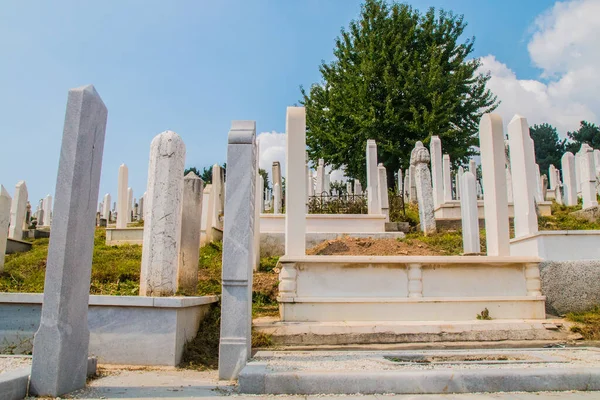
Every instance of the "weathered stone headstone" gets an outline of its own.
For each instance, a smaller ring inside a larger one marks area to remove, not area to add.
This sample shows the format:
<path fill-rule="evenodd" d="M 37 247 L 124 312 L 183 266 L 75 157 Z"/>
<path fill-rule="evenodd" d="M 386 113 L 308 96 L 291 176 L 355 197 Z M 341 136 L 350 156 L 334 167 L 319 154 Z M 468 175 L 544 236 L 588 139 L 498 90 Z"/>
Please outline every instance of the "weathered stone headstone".
<path fill-rule="evenodd" d="M 226 218 L 224 222 L 223 241 L 221 315 L 219 354 L 219 379 L 235 380 L 251 355 L 251 324 L 252 282 L 255 192 L 256 134 L 256 125 L 254 121 L 233 121 L 228 137 L 227 162 L 227 194 L 225 209 Z M 290 170 L 288 165 L 288 181 L 290 181 Z M 302 178 L 305 170 L 301 168 Z M 303 195 L 300 201 L 304 201 Z"/>
<path fill-rule="evenodd" d="M 289 256 L 305 256 L 305 250 L 306 220 L 306 215 L 305 211 L 306 207 L 306 186 L 300 183 L 304 181 L 304 164 L 306 144 L 306 112 L 304 107 L 288 107 L 286 115 L 286 131 L 287 135 L 286 148 L 286 164 L 287 184 L 286 188 L 287 192 L 285 197 L 286 205 L 285 230 L 285 254 Z"/>
<path fill-rule="evenodd" d="M 431 137 L 430 147 L 431 167 L 431 175 L 434 200 L 434 208 L 439 207 L 444 201 L 443 172 L 442 149 L 441 139 L 435 135 Z"/>
<path fill-rule="evenodd" d="M 276 214 L 281 214 L 281 203 L 282 205 L 281 196 L 281 189 L 278 183 L 275 183 L 273 187 L 273 191 L 274 195 L 273 199 L 274 199 L 273 213 Z"/>
<path fill-rule="evenodd" d="M 504 136 L 501 117 L 496 114 L 484 114 L 481 119 L 479 132 L 482 175 L 485 189 L 484 204 L 486 234 L 487 254 L 491 256 L 510 256 L 509 239 L 509 223 L 506 178 L 505 170 L 506 158 L 504 143 Z"/>
<path fill-rule="evenodd" d="M 367 139 L 366 152 L 367 176 L 367 196 L 368 214 L 381 214 L 378 183 L 377 154 L 377 148 L 375 140 Z"/>
<path fill-rule="evenodd" d="M 33 355 L 29 392 L 34 395 L 55 397 L 85 387 L 88 359 L 89 332 L 87 319 L 94 235 L 94 218 L 98 201 L 107 114 L 107 110 L 92 84 L 69 91 L 55 193 L 57 198 L 47 260 L 43 301 L 40 326 L 34 338 Z"/>
<path fill-rule="evenodd" d="M 355 179 L 354 182 L 354 194 L 357 195 L 363 195 L 362 186 L 359 180 L 357 179 Z"/>
<path fill-rule="evenodd" d="M 128 217 L 128 208 L 127 204 L 128 198 L 128 167 L 123 163 L 119 168 L 118 178 L 117 207 L 117 214 L 116 227 L 120 229 L 127 227 Z"/>
<path fill-rule="evenodd" d="M 409 170 L 409 201 L 416 204 L 417 200 L 416 180 L 415 177 L 415 167 L 412 165 L 410 165 Z"/>
<path fill-rule="evenodd" d="M 4 187 L 5 186 L 0 185 L 0 274 L 4 269 L 5 255 L 7 243 L 9 225 L 11 217 L 11 206 L 12 200 L 9 193 Z"/>
<path fill-rule="evenodd" d="M 332 194 L 331 193 L 331 180 L 330 182 L 331 177 L 330 174 L 326 173 L 324 174 L 324 178 L 323 191 L 328 195 Z"/>
<path fill-rule="evenodd" d="M 556 188 L 557 184 L 556 177 L 557 179 L 556 170 L 556 169 L 554 165 L 550 164 L 549 169 L 549 186 L 551 190 L 554 190 Z"/>
<path fill-rule="evenodd" d="M 324 190 L 324 184 L 325 180 L 324 175 L 325 174 L 324 161 L 323 159 L 319 159 L 316 174 L 317 172 L 316 179 L 316 193 L 319 197 L 320 196 Z"/>
<path fill-rule="evenodd" d="M 396 193 L 399 195 L 403 195 L 403 185 L 404 181 L 403 177 L 403 173 L 402 169 L 399 169 L 397 175 L 397 186 Z"/>
<path fill-rule="evenodd" d="M 52 223 L 53 214 L 52 216 L 53 210 L 53 198 L 49 193 L 43 200 L 43 204 L 42 202 L 44 212 L 43 215 L 43 226 L 51 227 L 51 221 Z"/>
<path fill-rule="evenodd" d="M 545 200 L 543 196 L 543 186 L 540 171 L 539 165 L 536 163 L 534 164 L 535 188 L 535 198 L 538 203 L 539 203 Z M 533 142 L 531 139 L 531 146 L 533 146 Z"/>
<path fill-rule="evenodd" d="M 582 207 L 583 209 L 598 206 L 596 184 L 596 171 L 594 161 L 593 149 L 591 147 L 584 144 L 581 148 L 580 153 L 580 168 L 581 190 L 582 198 L 583 202 Z"/>
<path fill-rule="evenodd" d="M 468 169 L 475 177 L 477 180 L 477 167 L 476 162 L 474 159 L 470 159 L 469 162 L 469 167 Z"/>
<path fill-rule="evenodd" d="M 276 214 L 281 213 L 283 193 L 282 188 L 282 184 L 281 167 L 279 161 L 274 161 L 272 165 L 273 184 L 274 200 L 274 209 Z"/>
<path fill-rule="evenodd" d="M 462 175 L 460 184 L 461 188 L 461 212 L 462 226 L 463 248 L 464 254 L 480 253 L 480 243 L 479 228 L 478 211 L 476 185 L 476 181 L 474 175 L 468 171 Z"/>
<path fill-rule="evenodd" d="M 514 212 L 514 221 L 515 237 L 523 237 L 534 233 L 538 231 L 538 221 L 535 206 L 537 186 L 536 173 L 535 165 L 530 157 L 530 151 L 529 147 L 531 143 L 528 124 L 526 118 L 516 115 L 508 125 L 508 134 L 510 150 L 510 155 L 511 171 L 520 171 L 512 177 Z"/>
<path fill-rule="evenodd" d="M 455 180 L 456 194 L 457 200 L 461 200 L 461 180 L 462 176 L 464 173 L 464 167 L 460 166 L 455 176 Z"/>
<path fill-rule="evenodd" d="M 204 184 L 203 180 L 191 170 L 184 178 L 181 226 L 181 240 L 179 256 L 179 264 L 177 277 L 178 285 L 178 289 L 190 292 L 195 292 L 198 282 L 198 270 L 199 248 L 201 224 L 202 212 L 202 205 Z"/>
<path fill-rule="evenodd" d="M 23 234 L 24 224 L 26 227 L 26 218 L 28 194 L 27 187 L 25 181 L 19 181 L 15 188 L 15 194 L 12 200 L 10 211 L 10 226 L 8 236 L 10 239 L 23 240 Z"/>
<path fill-rule="evenodd" d="M 404 182 L 403 191 L 402 195 L 403 195 L 404 202 L 407 203 L 410 201 L 410 169 L 406 169 L 406 173 L 404 176 Z"/>
<path fill-rule="evenodd" d="M 411 153 L 410 164 L 414 166 L 416 187 L 419 210 L 420 224 L 421 231 L 428 235 L 436 232 L 436 223 L 434 215 L 434 208 L 433 191 L 430 173 L 428 165 L 431 159 L 429 153 L 420 141 L 418 141 Z"/>
<path fill-rule="evenodd" d="M 575 173 L 576 179 L 575 181 L 577 197 L 581 197 L 581 172 L 580 168 L 581 164 L 580 158 L 581 154 L 581 148 L 575 155 Z"/>
<path fill-rule="evenodd" d="M 133 194 L 133 190 L 130 186 L 127 191 L 128 195 L 127 200 L 127 205 L 128 209 L 127 210 L 127 222 L 131 223 L 134 220 L 132 219 L 133 213 L 133 207 L 134 201 Z"/>
<path fill-rule="evenodd" d="M 452 190 L 451 163 L 450 156 L 447 154 L 443 154 L 443 184 L 444 202 L 449 202 L 453 201 Z"/>
<path fill-rule="evenodd" d="M 547 189 L 548 183 L 548 179 L 547 175 L 543 174 L 541 177 L 542 191 L 542 197 L 545 201 L 547 194 L 547 193 L 548 187 Z"/>
<path fill-rule="evenodd" d="M 575 160 L 575 156 L 570 152 L 566 152 L 561 159 L 562 174 L 563 178 L 564 194 L 564 201 L 567 206 L 573 206 L 577 205 L 577 193 Z"/>
<path fill-rule="evenodd" d="M 346 184 L 346 192 L 348 196 L 352 195 L 352 183 L 351 181 L 347 181 Z"/>
<path fill-rule="evenodd" d="M 386 222 L 389 222 L 389 201 L 387 181 L 387 172 L 385 168 L 381 162 L 378 166 L 378 182 L 380 205 L 381 213 L 385 215 L 386 219 Z"/>
<path fill-rule="evenodd" d="M 146 208 L 146 219 L 144 225 L 141 269 L 140 280 L 140 296 L 171 296 L 177 291 L 177 273 L 181 240 L 182 206 L 184 182 L 185 146 L 180 136 L 171 131 L 165 131 L 154 138 L 151 143 L 148 176 Z"/>
<path fill-rule="evenodd" d="M 109 221 L 110 223 L 110 213 L 111 197 L 109 193 L 106 193 L 104 197 L 103 207 L 102 218 L 106 219 L 108 224 Z"/>
<path fill-rule="evenodd" d="M 139 214 L 141 219 L 143 220 L 144 218 L 144 207 L 146 195 L 146 193 L 145 191 L 143 195 L 140 199 L 139 202 Z"/>

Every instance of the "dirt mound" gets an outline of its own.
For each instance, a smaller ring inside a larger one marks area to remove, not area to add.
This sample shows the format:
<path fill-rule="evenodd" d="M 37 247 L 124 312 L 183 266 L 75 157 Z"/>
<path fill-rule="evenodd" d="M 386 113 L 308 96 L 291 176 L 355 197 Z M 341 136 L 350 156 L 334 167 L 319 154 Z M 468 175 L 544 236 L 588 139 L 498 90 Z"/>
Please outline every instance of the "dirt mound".
<path fill-rule="evenodd" d="M 444 255 L 443 253 L 434 249 L 417 239 L 404 240 L 390 239 L 382 239 L 360 238 L 344 237 L 339 239 L 326 241 L 308 250 L 306 254 L 313 255 L 371 255 L 388 256 L 395 255 L 418 256 Z"/>

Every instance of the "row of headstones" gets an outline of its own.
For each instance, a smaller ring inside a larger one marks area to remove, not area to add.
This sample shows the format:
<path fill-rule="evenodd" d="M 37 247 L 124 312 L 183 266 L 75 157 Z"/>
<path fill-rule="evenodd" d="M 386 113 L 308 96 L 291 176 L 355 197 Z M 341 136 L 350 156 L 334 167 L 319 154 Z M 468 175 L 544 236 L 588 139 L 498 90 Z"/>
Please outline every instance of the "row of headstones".
<path fill-rule="evenodd" d="M 464 167 L 460 166 L 453 174 L 451 170 L 451 160 L 449 154 L 444 154 L 442 159 L 441 146 L 441 141 L 438 136 L 432 136 L 430 146 L 431 170 L 432 184 L 434 192 L 434 202 L 436 209 L 440 204 L 454 200 L 460 200 L 461 196 L 461 190 L 460 181 L 465 171 Z M 417 197 L 415 171 L 415 167 L 412 165 L 405 170 L 400 169 L 398 172 L 398 191 L 402 193 L 405 202 L 417 203 Z M 481 182 L 476 178 L 476 194 L 478 199 L 483 199 L 483 192 Z M 477 177 L 477 168 L 475 160 L 471 159 L 467 170 Z M 439 164 L 443 164 L 443 169 L 437 168 Z"/>
<path fill-rule="evenodd" d="M 581 145 L 580 150 L 574 155 L 570 152 L 566 152 L 561 158 L 562 176 L 561 182 L 561 171 L 557 169 L 554 165 L 550 165 L 549 170 L 549 176 L 550 190 L 554 192 L 556 197 L 556 201 L 572 207 L 578 203 L 578 197 L 582 197 L 582 208 L 588 208 L 593 207 L 598 205 L 597 198 L 597 194 L 600 194 L 600 188 L 598 185 L 598 176 L 600 176 L 600 150 L 595 150 L 585 143 Z"/>
<path fill-rule="evenodd" d="M 36 212 L 32 214 L 31 209 L 31 205 L 28 199 L 28 193 L 27 186 L 25 181 L 19 181 L 15 187 L 14 195 L 12 198 L 3 185 L 0 185 L 0 272 L 3 272 L 7 243 L 7 239 L 21 240 L 30 236 L 30 227 L 32 223 L 37 227 L 50 226 L 52 213 L 52 197 L 50 194 L 40 201 Z"/>
<path fill-rule="evenodd" d="M 143 220 L 144 205 L 146 192 L 138 199 L 134 198 L 134 193 L 132 188 L 128 186 L 128 168 L 125 163 L 119 167 L 118 180 L 117 202 L 113 202 L 111 207 L 111 196 L 108 192 L 104 196 L 98 207 L 98 219 L 103 219 L 106 223 L 117 222 L 117 228 L 126 228 L 128 223 L 139 220 Z M 119 220 L 119 212 L 128 217 Z"/>

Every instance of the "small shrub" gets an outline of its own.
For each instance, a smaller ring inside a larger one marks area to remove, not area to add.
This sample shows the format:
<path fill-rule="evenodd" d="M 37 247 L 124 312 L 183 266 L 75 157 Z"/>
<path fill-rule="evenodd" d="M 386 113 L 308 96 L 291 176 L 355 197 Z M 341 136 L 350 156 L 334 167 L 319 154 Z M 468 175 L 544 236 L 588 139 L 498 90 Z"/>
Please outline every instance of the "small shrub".
<path fill-rule="evenodd" d="M 259 271 L 264 272 L 273 272 L 273 271 L 276 267 L 279 260 L 279 256 L 272 256 L 268 257 L 264 257 L 260 259 Z"/>
<path fill-rule="evenodd" d="M 489 314 L 489 310 L 486 308 L 485 307 L 479 315 L 478 313 L 476 318 L 479 320 L 492 320 L 492 319 Z"/>

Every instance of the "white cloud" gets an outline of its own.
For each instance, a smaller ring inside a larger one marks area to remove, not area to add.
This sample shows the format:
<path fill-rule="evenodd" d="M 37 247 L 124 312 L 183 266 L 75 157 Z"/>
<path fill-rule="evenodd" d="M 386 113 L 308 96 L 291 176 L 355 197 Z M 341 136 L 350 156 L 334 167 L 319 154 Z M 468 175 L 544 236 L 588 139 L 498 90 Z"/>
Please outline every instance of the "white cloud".
<path fill-rule="evenodd" d="M 268 172 L 269 180 L 272 181 L 272 163 L 275 161 L 279 161 L 281 166 L 282 176 L 286 176 L 285 166 L 286 156 L 286 134 L 274 131 L 270 132 L 263 132 L 258 135 L 257 138 L 259 145 L 259 167 Z M 326 167 L 326 171 L 331 174 L 331 181 L 342 181 L 346 179 L 342 170 L 337 170 L 331 171 L 331 167 Z"/>
<path fill-rule="evenodd" d="M 565 135 L 566 131 L 577 129 L 580 121 L 585 119 L 597 123 L 600 109 L 600 99 L 597 95 L 600 90 L 600 53 L 596 49 L 596 38 L 600 36 L 600 25 L 595 21 L 600 11 L 600 2 L 596 0 L 577 0 L 568 2 L 558 2 L 550 9 L 536 18 L 528 47 L 529 54 L 533 63 L 542 70 L 539 80 L 520 80 L 511 69 L 491 55 L 482 58 L 482 71 L 492 73 L 488 86 L 499 98 L 502 103 L 497 110 L 507 122 L 517 113 L 527 116 L 530 125 L 547 122 L 557 127 L 561 134 Z"/>

